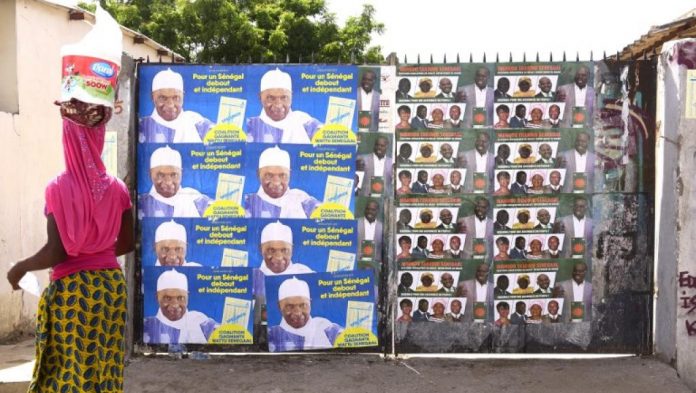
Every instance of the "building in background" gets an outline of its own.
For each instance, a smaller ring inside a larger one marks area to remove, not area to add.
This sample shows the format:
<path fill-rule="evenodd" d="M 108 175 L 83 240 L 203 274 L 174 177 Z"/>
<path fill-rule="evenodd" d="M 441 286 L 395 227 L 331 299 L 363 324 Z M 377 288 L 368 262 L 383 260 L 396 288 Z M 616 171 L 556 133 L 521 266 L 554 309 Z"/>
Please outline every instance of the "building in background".
<path fill-rule="evenodd" d="M 61 140 L 61 120 L 57 107 L 52 103 L 60 97 L 61 71 L 60 47 L 65 44 L 77 42 L 90 30 L 95 16 L 79 9 L 42 0 L 6 0 L 0 2 L 0 33 L 4 39 L 0 42 L 0 118 L 0 190 L 2 194 L 0 211 L 0 289 L 0 343 L 14 335 L 33 331 L 38 299 L 22 291 L 13 292 L 4 278 L 9 268 L 9 264 L 33 253 L 45 243 L 46 221 L 42 214 L 44 206 L 44 189 L 48 181 L 64 169 Z M 130 97 L 132 90 L 134 60 L 143 59 L 166 62 L 183 61 L 182 57 L 165 47 L 123 26 L 123 43 L 124 59 L 130 58 L 130 69 L 124 61 L 120 83 L 122 87 L 119 95 L 124 101 L 124 112 L 110 121 L 107 131 L 118 131 L 119 161 L 117 175 L 132 185 L 126 163 L 128 155 L 128 138 L 130 126 Z M 39 280 L 44 288 L 48 278 L 46 273 L 40 273 Z"/>

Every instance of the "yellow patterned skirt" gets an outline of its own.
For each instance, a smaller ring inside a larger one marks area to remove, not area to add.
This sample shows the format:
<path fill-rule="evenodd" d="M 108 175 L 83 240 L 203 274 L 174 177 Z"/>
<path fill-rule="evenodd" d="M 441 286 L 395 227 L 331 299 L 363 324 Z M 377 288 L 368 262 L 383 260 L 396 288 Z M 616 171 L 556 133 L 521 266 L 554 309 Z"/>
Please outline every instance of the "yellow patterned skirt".
<path fill-rule="evenodd" d="M 50 392 L 62 393 L 95 392 L 123 392 L 124 338 L 126 315 L 126 284 L 121 270 L 117 269 L 94 271 L 81 271 L 52 282 L 44 292 L 39 304 L 36 338 L 36 360 L 29 392 L 43 393 Z"/>

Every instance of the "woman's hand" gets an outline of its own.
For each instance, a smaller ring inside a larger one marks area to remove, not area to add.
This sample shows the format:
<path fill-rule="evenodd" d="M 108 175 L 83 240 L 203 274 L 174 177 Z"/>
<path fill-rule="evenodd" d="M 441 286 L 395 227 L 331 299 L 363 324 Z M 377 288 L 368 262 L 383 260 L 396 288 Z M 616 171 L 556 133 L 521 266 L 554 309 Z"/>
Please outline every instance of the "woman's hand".
<path fill-rule="evenodd" d="M 7 272 L 7 279 L 11 286 L 13 290 L 18 290 L 20 289 L 19 285 L 19 281 L 23 278 L 27 271 L 23 268 L 21 263 L 17 263 Z"/>

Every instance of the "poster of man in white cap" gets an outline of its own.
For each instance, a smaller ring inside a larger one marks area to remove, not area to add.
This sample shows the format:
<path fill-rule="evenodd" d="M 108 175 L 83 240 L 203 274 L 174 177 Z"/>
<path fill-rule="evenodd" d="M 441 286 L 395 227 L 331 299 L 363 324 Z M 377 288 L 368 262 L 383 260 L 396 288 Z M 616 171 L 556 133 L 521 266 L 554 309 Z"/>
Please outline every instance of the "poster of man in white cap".
<path fill-rule="evenodd" d="M 242 131 L 246 133 L 246 141 L 258 143 L 311 144 L 315 135 L 323 144 L 354 144 L 357 127 L 357 114 L 356 103 L 358 84 L 358 67 L 349 65 L 313 66 L 300 65 L 266 66 L 262 65 L 246 66 L 214 65 L 191 66 L 144 64 L 139 69 L 140 90 L 139 95 L 140 143 L 199 143 L 214 134 L 213 140 L 230 140 L 218 134 L 223 131 Z M 231 140 L 242 141 L 243 133 L 229 132 Z M 216 119 L 216 124 L 207 119 Z"/>
<path fill-rule="evenodd" d="M 168 67 L 156 73 L 151 82 L 151 98 L 154 108 L 149 115 L 140 118 L 139 143 L 201 143 L 209 129 L 215 124 L 197 112 L 183 109 L 184 99 L 184 81 L 182 75 Z M 141 83 L 147 84 L 147 78 L 143 78 Z"/>
<path fill-rule="evenodd" d="M 143 268 L 144 308 L 143 342 L 149 344 L 251 344 L 253 335 L 252 298 L 252 268 L 217 268 L 199 267 L 177 268 L 147 266 Z"/>
<path fill-rule="evenodd" d="M 297 351 L 333 348 L 368 347 L 377 345 L 377 322 L 375 302 L 375 286 L 374 275 L 368 271 L 352 271 L 354 272 L 315 273 L 292 276 L 269 276 L 265 277 L 268 306 L 268 337 L 270 352 Z"/>
<path fill-rule="evenodd" d="M 250 239 L 251 245 L 255 250 L 249 253 L 249 267 L 258 267 L 265 275 L 296 274 L 330 271 L 351 271 L 355 269 L 357 242 L 356 222 L 352 220 L 313 220 L 255 219 L 249 221 L 249 233 L 256 239 Z"/>
<path fill-rule="evenodd" d="M 291 274 L 309 273 L 313 272 L 309 267 L 303 264 L 292 261 L 293 249 L 293 233 L 289 226 L 278 221 L 269 223 L 264 227 L 261 233 L 260 244 L 260 249 L 263 260 L 259 269 L 266 275 Z"/>
<path fill-rule="evenodd" d="M 149 164 L 149 179 L 140 179 L 144 188 L 150 181 L 152 185 L 149 190 L 139 196 L 138 217 L 202 217 L 212 199 L 192 187 L 182 187 L 183 170 L 181 153 L 169 146 L 163 146 L 154 150 L 150 157 Z M 142 178 L 144 174 L 141 168 L 140 174 Z"/>
<path fill-rule="evenodd" d="M 290 188 L 291 172 L 291 164 L 290 155 L 287 151 L 275 146 L 264 150 L 259 157 L 257 174 L 260 185 L 257 192 L 246 195 L 244 199 L 244 206 L 247 217 L 278 218 L 309 218 L 314 210 L 319 206 L 320 202 L 303 190 L 295 188 Z"/>
<path fill-rule="evenodd" d="M 269 348 L 271 352 L 277 352 L 320 349 L 332 348 L 338 336 L 345 328 L 323 317 L 311 316 L 312 304 L 308 282 L 294 277 L 284 279 L 277 289 L 277 307 L 282 315 L 282 319 L 279 324 L 271 327 L 268 332 Z"/>
<path fill-rule="evenodd" d="M 323 124 L 318 120 L 306 113 L 298 110 L 291 110 L 293 98 L 292 80 L 290 74 L 276 68 L 265 72 L 260 81 L 260 90 L 259 97 L 262 107 L 260 115 L 248 118 L 247 123 L 247 142 L 310 144 L 313 136 Z"/>
<path fill-rule="evenodd" d="M 179 266 L 187 267 L 196 266 L 202 266 L 198 263 L 186 260 L 187 248 L 187 235 L 186 228 L 182 225 L 177 223 L 173 220 L 161 223 L 157 228 L 155 232 L 155 250 L 157 258 L 156 266 L 170 266 L 174 267 Z"/>
<path fill-rule="evenodd" d="M 355 148 L 351 146 L 340 146 L 310 147 L 306 145 L 283 145 L 282 147 L 263 144 L 248 144 L 246 150 L 247 160 L 246 187 L 250 192 L 244 196 L 243 206 L 247 217 L 260 218 L 314 218 L 312 214 L 316 209 L 328 204 L 342 213 L 339 217 L 315 217 L 346 219 L 352 217 L 353 201 L 352 187 L 355 168 Z M 302 188 L 294 188 L 298 183 Z"/>
<path fill-rule="evenodd" d="M 253 243 L 249 239 L 250 225 L 246 219 L 223 219 L 212 221 L 207 218 L 162 218 L 146 217 L 141 222 L 141 260 L 143 266 L 149 266 L 194 267 L 198 266 L 221 267 L 255 267 L 249 260 L 249 250 Z"/>
<path fill-rule="evenodd" d="M 187 276 L 172 269 L 162 271 L 157 280 L 156 291 L 156 299 L 159 307 L 155 316 L 145 317 L 143 331 L 143 341 L 147 344 L 164 344 L 193 343 L 202 344 L 207 343 L 209 338 L 215 329 L 219 327 L 219 323 L 200 312 L 188 310 L 190 292 Z"/>

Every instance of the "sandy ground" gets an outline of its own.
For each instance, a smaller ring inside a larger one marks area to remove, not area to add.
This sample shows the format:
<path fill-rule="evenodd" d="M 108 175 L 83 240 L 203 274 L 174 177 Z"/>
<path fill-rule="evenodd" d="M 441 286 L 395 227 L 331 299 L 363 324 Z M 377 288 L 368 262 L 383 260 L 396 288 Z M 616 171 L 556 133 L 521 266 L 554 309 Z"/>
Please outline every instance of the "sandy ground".
<path fill-rule="evenodd" d="M 125 370 L 126 393 L 225 392 L 254 392 L 277 393 L 302 392 L 397 392 L 401 393 L 446 392 L 524 392 L 543 393 L 576 392 L 580 393 L 599 392 L 635 393 L 646 392 L 675 393 L 690 392 L 670 366 L 651 358 L 632 358 L 576 360 L 474 360 L 431 358 L 414 358 L 403 360 L 385 360 L 377 355 L 336 354 L 332 355 L 229 356 L 225 357 L 213 357 L 209 360 L 173 359 L 165 356 L 157 357 L 138 356 L 131 359 Z M 30 363 L 34 358 L 33 341 L 29 340 L 11 345 L 0 345 L 0 393 L 25 393 L 31 374 Z"/>
<path fill-rule="evenodd" d="M 551 392 L 615 392 L 619 393 L 654 392 L 678 393 L 691 391 L 679 379 L 674 368 L 651 358 L 634 358 L 575 360 L 472 360 L 425 358 L 386 361 L 377 356 L 355 355 L 311 355 L 307 356 L 248 356 L 217 358 L 209 360 L 176 360 L 165 358 L 134 358 L 126 369 L 126 393 L 197 392 L 263 392 L 278 393 L 301 392 L 448 392 Z"/>

